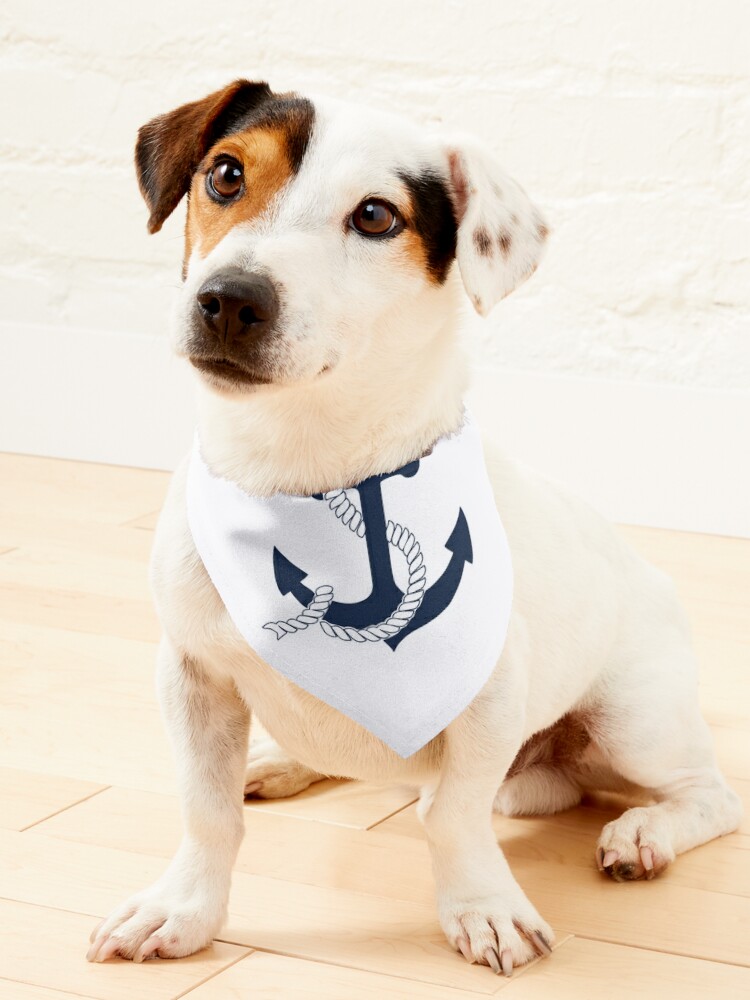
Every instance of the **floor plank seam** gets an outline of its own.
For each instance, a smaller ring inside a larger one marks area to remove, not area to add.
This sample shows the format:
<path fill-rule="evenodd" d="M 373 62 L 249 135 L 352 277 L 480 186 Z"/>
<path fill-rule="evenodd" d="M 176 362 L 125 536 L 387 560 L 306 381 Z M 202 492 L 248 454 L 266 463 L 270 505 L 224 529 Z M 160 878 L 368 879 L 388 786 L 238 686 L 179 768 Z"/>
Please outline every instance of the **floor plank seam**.
<path fill-rule="evenodd" d="M 442 989 L 451 989 L 461 992 L 475 992 L 471 988 L 452 986 L 432 980 L 410 976 L 405 973 L 394 973 L 345 963 L 327 958 L 319 958 L 261 947 L 248 945 L 243 946 L 251 949 L 252 954 L 263 954 L 305 962 L 312 963 L 325 967 L 339 968 L 394 980 L 418 983 L 430 986 L 438 986 Z M 524 966 L 514 970 L 514 974 L 534 967 L 540 959 L 535 960 Z M 238 944 L 218 936 L 214 941 L 227 944 Z M 457 963 L 465 962 L 458 952 L 455 952 Z M 488 997 L 495 994 L 482 992 L 476 996 Z"/>
<path fill-rule="evenodd" d="M 114 786 L 106 785 L 84 797 L 66 805 L 44 817 L 20 829 L 18 832 L 24 833 L 45 822 L 91 799 Z"/>
<path fill-rule="evenodd" d="M 678 951 L 664 947 L 640 945 L 614 938 L 594 936 L 582 933 L 575 933 L 575 937 L 581 940 L 599 942 L 650 953 L 654 953 L 672 955 L 676 957 L 706 962 L 721 966 L 729 966 L 740 969 L 750 969 L 750 957 L 746 963 L 722 958 L 721 959 L 697 954 L 693 952 Z"/>
<path fill-rule="evenodd" d="M 180 1000 L 208 982 L 216 978 L 238 963 L 253 954 L 254 950 L 248 946 L 241 946 L 245 949 L 244 953 L 238 956 L 222 968 L 217 970 L 189 987 L 182 992 L 174 995 L 170 1000 Z"/>
<path fill-rule="evenodd" d="M 0 902 L 5 902 L 47 910 L 79 916 L 89 917 L 93 920 L 102 920 L 104 915 L 87 910 L 81 909 L 71 909 L 67 907 L 58 906 L 47 903 L 36 902 L 5 895 L 0 895 Z M 241 945 L 241 947 L 251 947 L 247 945 Z M 225 942 L 228 943 L 235 944 L 235 942 Z"/>
<path fill-rule="evenodd" d="M 387 820 L 397 815 L 401 812 L 418 802 L 420 796 L 416 795 L 411 801 L 396 809 L 392 812 L 364 828 L 369 831 L 374 829 Z"/>
<path fill-rule="evenodd" d="M 56 986 L 54 987 L 48 987 L 53 991 L 65 996 L 75 997 L 79 1000 L 98 1000 L 100 999 L 90 994 L 83 994 L 77 991 L 73 992 Z M 3 982 L 28 986 L 34 988 L 39 988 L 39 984 L 20 979 L 11 979 L 4 976 L 0 976 L 0 984 Z"/>
<path fill-rule="evenodd" d="M 130 518 L 124 522 L 120 522 L 116 527 L 123 528 L 134 528 L 142 530 L 154 532 L 152 527 L 145 527 L 136 523 L 143 520 L 144 518 L 158 516 L 160 513 L 160 509 L 156 510 L 150 510 Z"/>

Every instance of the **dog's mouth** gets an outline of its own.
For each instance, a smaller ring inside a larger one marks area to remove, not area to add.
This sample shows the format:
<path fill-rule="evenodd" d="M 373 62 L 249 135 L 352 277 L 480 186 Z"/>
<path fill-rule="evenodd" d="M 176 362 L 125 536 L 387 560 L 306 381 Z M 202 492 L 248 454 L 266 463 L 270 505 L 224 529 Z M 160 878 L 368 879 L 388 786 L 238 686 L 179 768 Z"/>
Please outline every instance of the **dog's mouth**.
<path fill-rule="evenodd" d="M 189 356 L 189 361 L 198 371 L 207 376 L 213 381 L 217 381 L 234 385 L 261 385 L 270 384 L 273 380 L 266 375 L 248 368 L 228 359 L 216 358 L 208 358 L 197 356 Z"/>

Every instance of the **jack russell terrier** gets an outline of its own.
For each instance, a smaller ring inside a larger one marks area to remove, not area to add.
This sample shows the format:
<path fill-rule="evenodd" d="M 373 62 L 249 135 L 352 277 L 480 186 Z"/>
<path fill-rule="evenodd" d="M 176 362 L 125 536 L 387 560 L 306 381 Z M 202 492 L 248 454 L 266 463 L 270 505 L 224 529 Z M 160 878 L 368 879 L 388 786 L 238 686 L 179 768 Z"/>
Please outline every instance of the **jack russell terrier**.
<path fill-rule="evenodd" d="M 183 279 L 176 320 L 176 349 L 198 372 L 198 435 L 193 453 L 174 475 L 156 533 L 151 579 L 164 634 L 158 656 L 158 688 L 177 759 L 186 833 L 175 858 L 157 883 L 129 899 L 93 932 L 89 960 L 182 957 L 207 947 L 225 920 L 232 868 L 243 833 L 243 794 L 269 798 L 292 795 L 328 775 L 420 786 L 420 813 L 433 862 L 440 921 L 450 944 L 468 959 L 503 973 L 551 950 L 554 934 L 517 883 L 493 834 L 490 814 L 545 814 L 573 807 L 586 790 L 645 790 L 651 804 L 628 809 L 602 830 L 594 856 L 599 870 L 617 880 L 653 878 L 683 852 L 737 828 L 742 807 L 717 768 L 709 730 L 699 711 L 696 664 L 671 581 L 643 561 L 589 508 L 481 442 L 464 406 L 468 370 L 457 338 L 463 289 L 482 316 L 534 272 L 549 232 L 539 212 L 481 144 L 467 136 L 434 135 L 396 117 L 338 101 L 273 93 L 265 83 L 241 81 L 153 120 L 139 131 L 135 164 L 154 233 L 187 194 Z M 247 752 L 251 711 L 271 735 Z"/>

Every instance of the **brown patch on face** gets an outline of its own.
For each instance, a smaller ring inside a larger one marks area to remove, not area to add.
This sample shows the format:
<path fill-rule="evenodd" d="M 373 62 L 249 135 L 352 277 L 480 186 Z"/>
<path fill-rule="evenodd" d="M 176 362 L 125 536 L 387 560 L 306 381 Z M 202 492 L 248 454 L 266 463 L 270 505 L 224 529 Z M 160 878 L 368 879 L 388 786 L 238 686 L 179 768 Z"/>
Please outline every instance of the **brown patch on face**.
<path fill-rule="evenodd" d="M 271 98 L 271 92 L 266 83 L 237 80 L 221 90 L 155 118 L 139 129 L 135 153 L 136 172 L 140 189 L 150 211 L 149 232 L 156 233 L 190 187 L 192 174 L 210 146 L 226 132 L 237 118 Z"/>
<path fill-rule="evenodd" d="M 218 143 L 212 148 L 194 176 L 190 190 L 185 238 L 185 260 L 194 251 L 204 258 L 236 225 L 251 221 L 263 213 L 279 190 L 288 182 L 293 172 L 286 130 L 280 125 L 263 126 L 232 134 Z M 235 200 L 222 204 L 215 201 L 206 190 L 207 178 L 217 160 L 224 156 L 230 156 L 241 164 L 244 177 L 242 194 Z"/>
<path fill-rule="evenodd" d="M 498 237 L 498 243 L 501 253 L 505 258 L 509 255 L 512 243 L 512 236 L 506 231 L 501 231 Z"/>
<path fill-rule="evenodd" d="M 150 211 L 149 232 L 157 232 L 182 198 L 194 185 L 194 176 L 208 153 L 227 137 L 255 130 L 265 131 L 282 137 L 286 162 L 292 172 L 298 170 L 304 156 L 313 127 L 314 111 L 311 102 L 294 94 L 274 94 L 266 83 L 238 80 L 223 89 L 152 120 L 139 130 L 135 158 L 139 185 Z M 270 159 L 268 155 L 256 150 L 261 161 Z M 189 252 L 192 237 L 187 234 L 187 248 Z"/>
<path fill-rule="evenodd" d="M 490 256 L 492 253 L 492 242 L 489 234 L 485 228 L 479 228 L 473 232 L 473 241 L 478 253 L 482 256 Z"/>
<path fill-rule="evenodd" d="M 429 273 L 424 245 L 412 228 L 406 227 L 397 238 L 398 252 L 404 258 L 407 265 L 423 273 Z"/>
<path fill-rule="evenodd" d="M 396 238 L 402 243 L 407 255 L 425 271 L 428 279 L 441 285 L 445 280 L 455 257 L 457 230 L 455 210 L 445 178 L 437 172 L 427 169 L 418 174 L 401 171 L 399 175 L 405 185 L 409 204 L 404 211 L 406 226 Z"/>
<path fill-rule="evenodd" d="M 545 241 L 548 237 L 549 233 L 549 229 L 545 224 L 540 222 L 537 227 L 537 236 L 541 241 Z"/>

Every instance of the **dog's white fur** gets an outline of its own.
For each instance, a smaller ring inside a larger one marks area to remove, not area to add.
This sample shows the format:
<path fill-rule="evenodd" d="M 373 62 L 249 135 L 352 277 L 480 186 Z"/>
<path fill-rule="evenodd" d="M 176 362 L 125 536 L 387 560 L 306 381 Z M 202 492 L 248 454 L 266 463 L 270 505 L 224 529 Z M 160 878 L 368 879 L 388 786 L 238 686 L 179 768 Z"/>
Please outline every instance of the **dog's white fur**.
<path fill-rule="evenodd" d="M 158 883 L 118 908 L 99 928 L 89 957 L 183 956 L 207 945 L 225 917 L 232 866 L 243 834 L 243 787 L 265 796 L 290 795 L 325 775 L 414 783 L 422 788 L 421 811 L 434 863 L 440 919 L 451 944 L 473 960 L 506 969 L 529 960 L 553 935 L 515 880 L 492 833 L 492 805 L 508 814 L 552 812 L 576 804 L 585 788 L 645 787 L 654 804 L 628 810 L 600 834 L 597 861 L 616 877 L 652 876 L 681 852 L 737 828 L 741 806 L 717 769 L 708 729 L 698 710 L 696 665 L 671 582 L 637 556 L 595 512 L 500 454 L 490 442 L 486 458 L 513 555 L 516 589 L 508 639 L 496 671 L 477 699 L 431 744 L 405 761 L 366 731 L 261 663 L 236 631 L 196 554 L 185 516 L 185 465 L 174 476 L 156 534 L 151 577 L 164 633 L 158 659 L 159 692 L 179 767 L 186 835 L 176 857 Z M 540 217 L 526 197 L 475 142 L 428 136 L 401 120 L 336 103 L 316 101 L 316 130 L 301 168 L 261 218 L 236 228 L 205 256 L 194 246 L 181 300 L 176 343 L 180 351 L 196 291 L 204 279 L 225 265 L 257 267 L 282 280 L 286 292 L 275 359 L 276 383 L 239 392 L 199 379 L 199 426 L 204 455 L 215 472 L 256 493 L 308 493 L 355 482 L 418 457 L 460 423 L 467 376 L 457 334 L 461 288 L 455 271 L 439 286 L 405 259 L 397 238 L 377 245 L 341 231 L 341 222 L 363 197 L 374 192 L 399 203 L 404 194 L 393 165 L 433 169 L 452 182 L 460 218 L 457 255 L 461 276 L 475 307 L 485 312 L 531 271 L 540 253 Z M 567 761 L 540 755 L 506 781 L 506 773 L 525 742 L 569 713 L 584 721 L 591 742 Z M 513 230 L 512 254 L 479 255 L 473 234 L 480 225 L 494 234 L 500 226 Z M 251 709 L 273 737 L 246 754 Z"/>

